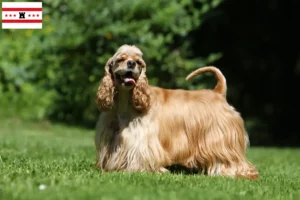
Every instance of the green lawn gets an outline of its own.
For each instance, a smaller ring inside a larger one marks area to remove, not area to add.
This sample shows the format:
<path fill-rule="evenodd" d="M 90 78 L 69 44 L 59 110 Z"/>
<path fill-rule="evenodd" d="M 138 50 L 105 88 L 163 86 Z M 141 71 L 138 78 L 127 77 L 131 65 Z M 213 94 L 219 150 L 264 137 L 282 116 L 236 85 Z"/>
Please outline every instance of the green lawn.
<path fill-rule="evenodd" d="M 165 174 L 161 175 L 155 174 L 131 173 L 101 173 L 94 168 L 95 158 L 95 151 L 93 141 L 94 132 L 89 130 L 46 123 L 26 123 L 16 119 L 0 119 L 0 199 L 4 200 L 15 199 L 41 200 L 48 199 L 58 200 L 65 199 L 75 200 L 80 199 L 98 199 L 111 200 L 115 199 L 134 200 L 142 200 L 153 199 L 157 200 L 196 199 L 253 199 L 258 200 L 273 199 L 300 199 L 300 149 L 255 148 L 249 150 L 249 159 L 257 165 L 261 175 L 258 180 L 238 180 L 227 178 L 203 176 L 199 175 Z"/>

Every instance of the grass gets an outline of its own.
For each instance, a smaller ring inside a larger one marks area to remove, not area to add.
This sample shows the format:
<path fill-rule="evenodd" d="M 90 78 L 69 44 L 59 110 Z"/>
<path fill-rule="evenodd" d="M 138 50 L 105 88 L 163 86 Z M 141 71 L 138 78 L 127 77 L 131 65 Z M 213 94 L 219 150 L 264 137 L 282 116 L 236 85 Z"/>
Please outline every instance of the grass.
<path fill-rule="evenodd" d="M 35 200 L 50 199 L 57 200 L 64 199 L 77 200 L 86 199 L 112 200 L 116 199 L 133 200 L 162 199 L 166 200 L 187 199 L 265 199 L 300 199 L 300 149 L 252 148 L 249 152 L 249 159 L 258 166 L 261 175 L 258 180 L 241 180 L 217 177 L 210 177 L 198 175 L 170 174 L 160 175 L 156 174 L 134 173 L 101 173 L 94 168 L 95 158 L 95 151 L 93 141 L 94 131 L 46 123 L 26 123 L 16 119 L 0 119 L 0 200 L 21 199 Z M 42 184 L 46 188 L 40 188 Z"/>

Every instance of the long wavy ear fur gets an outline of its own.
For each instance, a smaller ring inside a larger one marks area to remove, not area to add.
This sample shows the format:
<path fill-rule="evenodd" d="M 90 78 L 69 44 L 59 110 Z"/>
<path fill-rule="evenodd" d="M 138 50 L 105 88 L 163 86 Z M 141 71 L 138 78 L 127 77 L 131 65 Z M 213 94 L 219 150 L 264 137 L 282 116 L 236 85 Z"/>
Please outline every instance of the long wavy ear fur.
<path fill-rule="evenodd" d="M 113 105 L 114 99 L 115 87 L 114 83 L 112 79 L 112 75 L 110 71 L 110 69 L 112 65 L 112 58 L 110 58 L 107 62 L 105 66 L 105 74 L 98 89 L 96 96 L 96 103 L 98 107 L 101 111 L 107 111 L 111 109 Z"/>
<path fill-rule="evenodd" d="M 138 79 L 137 83 L 133 90 L 133 94 L 132 98 L 133 106 L 134 106 L 136 110 L 141 111 L 149 110 L 148 109 L 150 106 L 150 91 L 148 85 L 148 81 L 146 77 L 145 77 Z"/>

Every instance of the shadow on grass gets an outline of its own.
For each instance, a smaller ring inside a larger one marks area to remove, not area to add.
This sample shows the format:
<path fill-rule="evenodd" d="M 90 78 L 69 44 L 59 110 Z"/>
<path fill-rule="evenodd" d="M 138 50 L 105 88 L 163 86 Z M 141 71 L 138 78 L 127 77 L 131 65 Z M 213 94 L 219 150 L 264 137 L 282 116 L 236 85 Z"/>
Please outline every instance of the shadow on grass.
<path fill-rule="evenodd" d="M 202 174 L 200 170 L 196 168 L 189 168 L 179 165 L 173 165 L 166 168 L 173 174 L 182 174 L 189 175 Z"/>

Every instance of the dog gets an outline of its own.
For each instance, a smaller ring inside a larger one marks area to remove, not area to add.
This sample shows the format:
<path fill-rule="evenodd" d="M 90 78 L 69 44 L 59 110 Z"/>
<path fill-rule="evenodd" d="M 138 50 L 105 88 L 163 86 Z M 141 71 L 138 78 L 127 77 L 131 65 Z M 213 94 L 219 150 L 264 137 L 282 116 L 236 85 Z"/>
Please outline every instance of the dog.
<path fill-rule="evenodd" d="M 142 58 L 143 54 L 141 50 L 133 45 L 122 45 L 108 61 L 105 66 L 105 74 L 101 82 L 96 95 L 96 103 L 101 112 L 96 128 L 95 144 L 97 152 L 96 167 L 104 171 L 145 172 L 156 172 L 160 173 L 167 172 L 169 166 L 179 165 L 189 169 L 196 169 L 199 173 L 211 176 L 238 177 L 243 177 L 254 179 L 258 177 L 258 173 L 255 167 L 246 159 L 246 151 L 249 140 L 245 130 L 243 120 L 239 113 L 226 101 L 226 80 L 220 70 L 212 66 L 204 67 L 196 70 L 187 76 L 186 81 L 201 73 L 210 72 L 214 74 L 218 81 L 214 90 L 206 89 L 189 91 L 178 89 L 174 90 L 161 88 L 148 85 L 146 73 L 146 64 Z"/>

